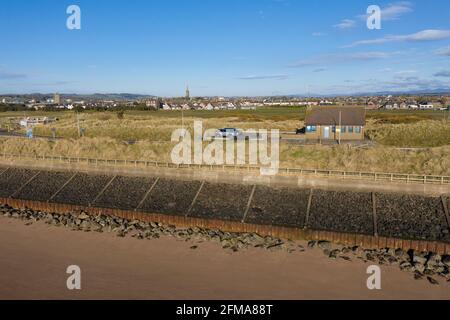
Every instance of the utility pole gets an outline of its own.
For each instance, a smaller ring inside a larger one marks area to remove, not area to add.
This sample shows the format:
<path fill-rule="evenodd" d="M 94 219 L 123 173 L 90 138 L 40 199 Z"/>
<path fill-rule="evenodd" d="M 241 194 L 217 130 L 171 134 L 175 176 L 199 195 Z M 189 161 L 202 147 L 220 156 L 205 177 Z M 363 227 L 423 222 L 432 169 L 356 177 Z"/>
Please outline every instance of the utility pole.
<path fill-rule="evenodd" d="M 341 127 L 342 121 L 342 112 L 340 109 L 339 114 L 339 142 L 338 142 L 340 146 L 341 142 L 341 135 L 342 125 Z"/>
<path fill-rule="evenodd" d="M 76 111 L 77 125 L 79 139 L 81 137 L 81 133 L 79 121 L 79 112 Z"/>
<path fill-rule="evenodd" d="M 185 136 L 184 125 L 184 113 L 183 106 L 181 111 L 182 115 L 182 124 L 183 134 L 183 138 Z"/>

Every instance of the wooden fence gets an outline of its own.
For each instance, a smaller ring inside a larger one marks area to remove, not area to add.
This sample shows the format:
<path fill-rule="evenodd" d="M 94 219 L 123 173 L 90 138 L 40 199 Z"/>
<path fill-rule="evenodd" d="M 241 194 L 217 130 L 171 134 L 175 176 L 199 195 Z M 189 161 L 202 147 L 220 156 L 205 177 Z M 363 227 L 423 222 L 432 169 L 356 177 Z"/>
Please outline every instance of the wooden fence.
<path fill-rule="evenodd" d="M 194 164 L 176 164 L 165 162 L 137 160 L 101 159 L 97 159 L 77 157 L 51 156 L 45 155 L 28 155 L 0 153 L 0 158 L 7 160 L 27 160 L 42 161 L 84 165 L 97 167 L 106 166 L 118 166 L 148 168 L 157 168 L 194 169 L 214 171 L 224 171 L 247 172 L 260 173 L 261 166 L 243 165 L 216 165 Z M 450 185 L 450 176 L 425 175 L 396 173 L 370 172 L 361 172 L 318 169 L 290 168 L 278 168 L 278 175 L 310 176 L 324 178 L 375 181 L 386 182 L 426 184 Z"/>

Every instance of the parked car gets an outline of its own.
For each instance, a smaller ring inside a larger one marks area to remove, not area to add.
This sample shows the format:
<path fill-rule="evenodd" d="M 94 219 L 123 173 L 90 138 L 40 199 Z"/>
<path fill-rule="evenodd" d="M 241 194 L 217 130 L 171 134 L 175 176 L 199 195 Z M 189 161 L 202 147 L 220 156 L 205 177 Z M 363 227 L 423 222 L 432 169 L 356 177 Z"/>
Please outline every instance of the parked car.
<path fill-rule="evenodd" d="M 301 134 L 305 134 L 306 132 L 306 127 L 303 127 L 299 129 L 296 129 L 296 133 L 297 135 Z"/>
<path fill-rule="evenodd" d="M 221 128 L 223 129 L 218 129 L 216 133 L 216 137 L 221 138 L 236 138 L 241 135 L 241 131 L 235 128 Z"/>

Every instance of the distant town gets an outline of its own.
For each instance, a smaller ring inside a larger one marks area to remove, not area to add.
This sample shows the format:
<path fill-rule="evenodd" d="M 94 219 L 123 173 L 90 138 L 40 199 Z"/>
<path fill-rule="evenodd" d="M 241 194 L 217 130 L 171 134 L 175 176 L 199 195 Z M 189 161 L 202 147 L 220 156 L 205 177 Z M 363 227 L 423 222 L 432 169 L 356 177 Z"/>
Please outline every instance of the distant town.
<path fill-rule="evenodd" d="M 178 97 L 164 98 L 147 95 L 123 94 L 94 94 L 90 95 L 64 94 L 57 93 L 47 94 L 0 95 L 0 111 L 35 110 L 102 110 L 115 109 L 160 110 L 254 110 L 261 107 L 290 107 L 335 105 L 336 106 L 360 106 L 370 110 L 384 109 L 389 110 L 450 110 L 450 94 L 408 95 L 351 96 L 323 97 L 278 96 L 274 97 L 191 97 L 189 89 L 186 89 L 185 97 Z"/>

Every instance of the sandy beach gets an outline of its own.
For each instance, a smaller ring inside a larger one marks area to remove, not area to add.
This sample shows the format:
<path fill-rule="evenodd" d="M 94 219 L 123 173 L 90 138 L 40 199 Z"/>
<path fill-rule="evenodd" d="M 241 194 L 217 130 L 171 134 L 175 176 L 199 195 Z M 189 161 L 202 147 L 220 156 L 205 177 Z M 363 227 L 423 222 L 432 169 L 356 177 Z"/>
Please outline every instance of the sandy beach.
<path fill-rule="evenodd" d="M 250 249 L 231 254 L 212 242 L 199 243 L 197 249 L 191 249 L 193 242 L 186 242 L 167 237 L 156 240 L 138 240 L 130 237 L 120 238 L 113 234 L 72 231 L 66 228 L 50 226 L 40 222 L 26 226 L 23 221 L 0 217 L 0 299 L 223 299 L 227 300 L 246 299 L 450 299 L 450 285 L 439 278 L 439 285 L 432 285 L 427 280 L 415 281 L 411 273 L 403 272 L 397 268 L 381 266 L 382 274 L 382 290 L 368 290 L 366 284 L 368 276 L 365 271 L 369 265 L 361 261 L 332 260 L 324 256 L 320 250 L 309 249 L 301 253 L 273 252 L 261 249 Z M 81 290 L 71 291 L 66 288 L 66 268 L 70 265 L 78 265 L 81 269 Z"/>

